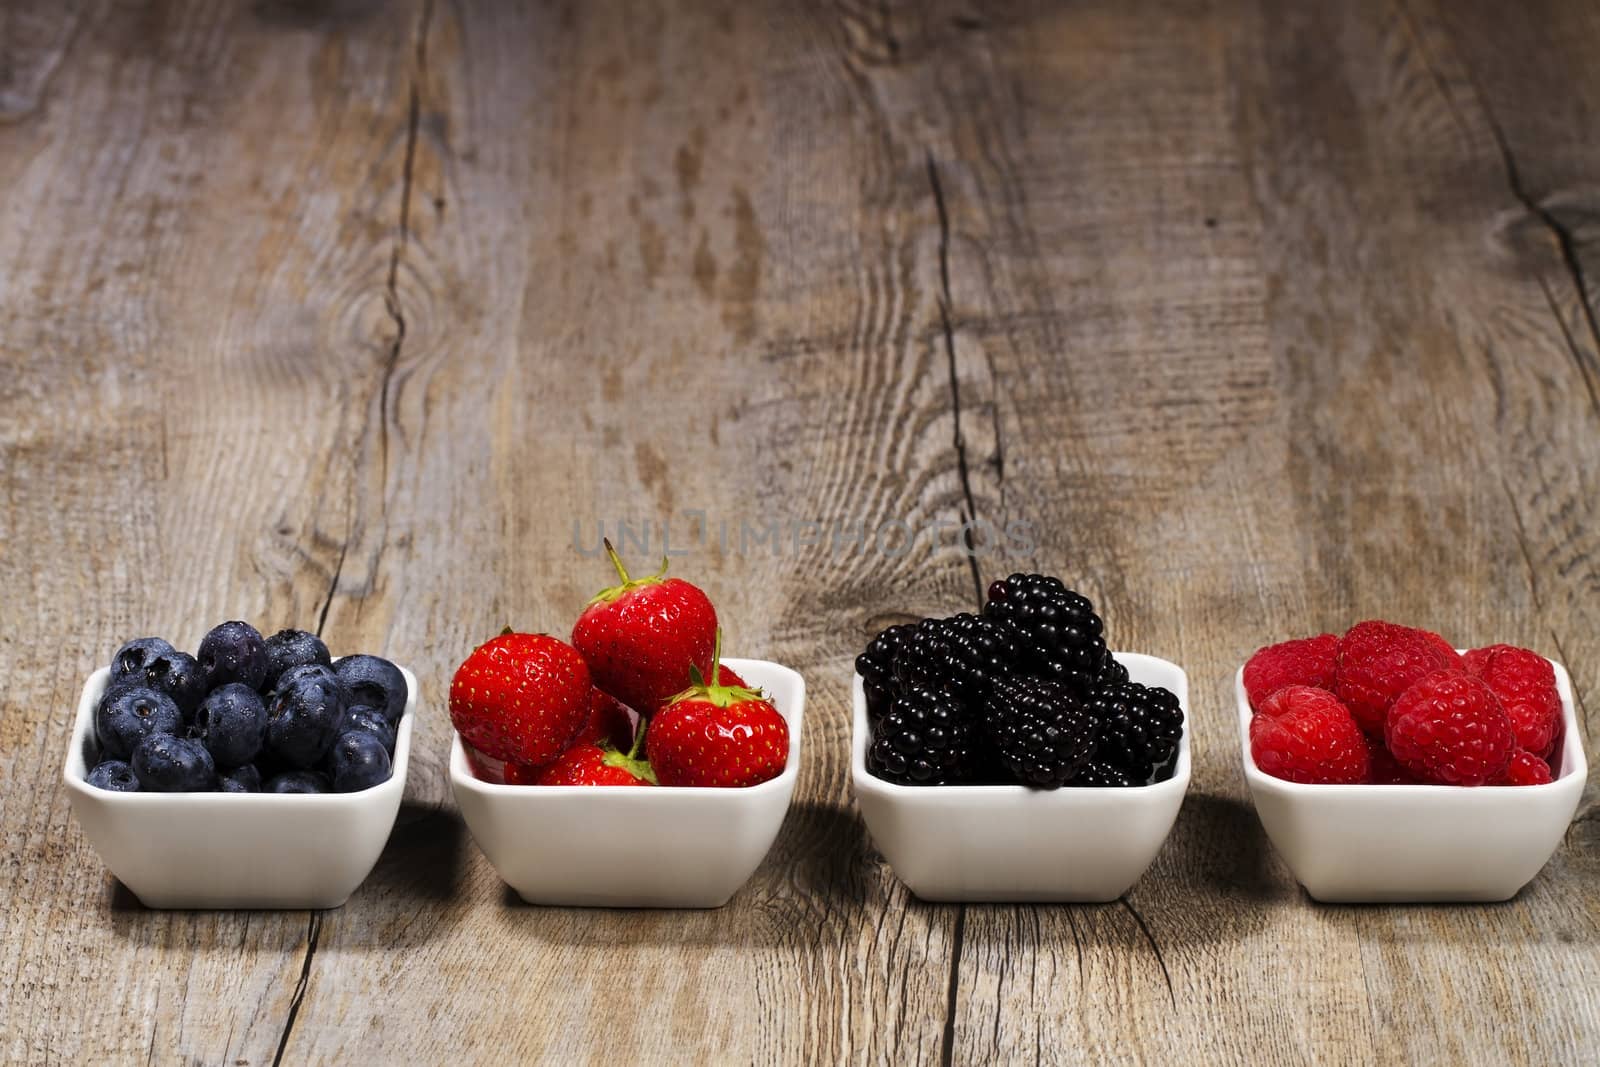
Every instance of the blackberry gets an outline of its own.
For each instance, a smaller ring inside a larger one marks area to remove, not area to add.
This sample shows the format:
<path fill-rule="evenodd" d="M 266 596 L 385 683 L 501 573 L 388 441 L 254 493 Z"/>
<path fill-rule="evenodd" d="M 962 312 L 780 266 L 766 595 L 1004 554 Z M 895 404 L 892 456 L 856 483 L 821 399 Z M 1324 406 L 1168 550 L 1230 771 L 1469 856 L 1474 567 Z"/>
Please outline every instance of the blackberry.
<path fill-rule="evenodd" d="M 969 613 L 962 613 L 946 619 L 928 619 L 919 623 L 904 637 L 895 662 L 896 676 L 902 686 L 918 685 L 943 691 L 973 707 L 983 701 L 996 681 L 1014 671 L 1019 655 L 1017 634 L 1009 624 Z"/>
<path fill-rule="evenodd" d="M 1127 683 L 1130 679 L 1127 668 L 1112 655 L 1108 653 L 1104 659 L 1102 667 L 1096 678 L 1093 688 L 1097 690 L 1104 688 L 1109 685 Z"/>
<path fill-rule="evenodd" d="M 916 626 L 913 622 L 889 627 L 877 634 L 855 660 L 856 672 L 867 682 L 884 689 L 892 689 L 895 683 L 894 674 L 895 659 L 906 638 Z"/>
<path fill-rule="evenodd" d="M 964 706 L 949 695 L 922 685 L 905 686 L 875 728 L 866 760 L 871 774 L 887 781 L 909 785 L 946 785 L 969 781 L 977 771 L 976 728 Z"/>
<path fill-rule="evenodd" d="M 1158 768 L 1165 768 L 1162 779 L 1171 776 L 1170 762 L 1177 750 L 1184 719 L 1177 697 L 1166 689 L 1129 682 L 1108 685 L 1088 698 L 1087 706 L 1100 722 L 1100 740 L 1096 758 L 1129 775 L 1135 785 L 1152 781 Z"/>
<path fill-rule="evenodd" d="M 897 689 L 894 673 L 895 659 L 905 639 L 914 628 L 915 624 L 908 623 L 889 627 L 874 637 L 855 661 L 856 672 L 862 677 L 869 717 L 875 722 L 887 713 Z"/>
<path fill-rule="evenodd" d="M 1135 781 L 1128 773 L 1109 763 L 1098 759 L 1092 759 L 1083 766 L 1070 784 L 1076 787 L 1127 787 L 1145 784 L 1141 781 Z"/>
<path fill-rule="evenodd" d="M 1009 677 L 996 682 L 985 706 L 985 723 L 990 741 L 1003 763 L 1019 783 L 1052 790 L 1072 780 L 1094 754 L 1100 725 L 1068 686 L 1041 678 Z"/>
<path fill-rule="evenodd" d="M 1017 643 L 1025 671 L 1068 685 L 1079 696 L 1087 694 L 1094 686 L 1108 658 L 1103 636 L 1103 624 L 1089 599 L 1068 588 L 1056 577 L 1017 573 L 990 585 L 983 613 L 986 618 L 1010 623 L 1017 635 Z"/>

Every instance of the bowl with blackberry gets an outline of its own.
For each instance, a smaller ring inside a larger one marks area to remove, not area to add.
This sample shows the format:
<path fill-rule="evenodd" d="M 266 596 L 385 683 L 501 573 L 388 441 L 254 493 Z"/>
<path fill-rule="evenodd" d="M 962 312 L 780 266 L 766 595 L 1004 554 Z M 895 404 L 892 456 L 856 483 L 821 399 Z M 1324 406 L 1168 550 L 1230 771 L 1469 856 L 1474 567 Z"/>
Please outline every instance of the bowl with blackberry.
<path fill-rule="evenodd" d="M 417 688 L 412 673 L 376 656 L 356 655 L 334 659 L 319 637 L 289 629 L 266 638 L 246 622 L 228 621 L 207 633 L 192 656 L 155 637 L 126 642 L 83 686 L 62 775 L 75 817 L 106 868 L 147 906 L 155 908 L 329 908 L 342 904 L 376 864 L 397 815 L 407 770 Z"/>
<path fill-rule="evenodd" d="M 1107 651 L 1102 620 L 1089 600 L 1050 575 L 1016 574 L 991 584 L 982 611 L 899 624 L 875 636 L 855 662 L 852 773 L 857 801 L 872 839 L 896 873 L 918 897 L 932 901 L 1105 902 L 1125 893 L 1149 867 L 1174 823 L 1190 777 L 1186 675 L 1177 665 L 1150 655 Z"/>

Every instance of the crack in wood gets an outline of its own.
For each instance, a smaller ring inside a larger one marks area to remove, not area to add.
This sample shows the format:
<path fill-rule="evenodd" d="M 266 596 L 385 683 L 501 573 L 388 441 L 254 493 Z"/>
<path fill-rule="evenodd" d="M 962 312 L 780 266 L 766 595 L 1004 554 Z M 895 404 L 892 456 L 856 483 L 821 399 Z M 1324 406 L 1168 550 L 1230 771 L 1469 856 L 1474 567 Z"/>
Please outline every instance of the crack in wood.
<path fill-rule="evenodd" d="M 318 946 L 322 924 L 322 913 L 314 910 L 310 915 L 306 949 L 299 977 L 292 995 L 289 1009 L 273 1061 L 273 1067 L 280 1067 L 299 1011 L 307 992 L 313 962 Z"/>
<path fill-rule="evenodd" d="M 966 912 L 966 905 L 958 905 L 952 937 L 951 965 L 947 990 L 947 1008 L 942 1035 L 940 1060 L 942 1067 L 950 1067 L 953 1061 L 957 1001 Z"/>
<path fill-rule="evenodd" d="M 963 543 L 973 582 L 977 605 L 981 609 L 984 599 L 984 590 L 976 555 L 972 526 L 976 519 L 976 505 L 970 482 L 969 467 L 964 436 L 961 427 L 961 395 L 952 321 L 949 252 L 950 231 L 949 216 L 937 166 L 932 153 L 928 151 L 926 155 L 927 174 L 938 217 L 939 241 L 940 293 L 938 303 L 952 397 L 952 415 L 954 427 L 954 442 L 964 503 Z"/>
<path fill-rule="evenodd" d="M 1162 950 L 1141 913 L 1124 897 L 1119 897 L 1118 902 L 1133 918 L 1155 956 L 1166 986 L 1172 1006 L 1176 1007 L 1176 999 L 1173 983 Z"/>
<path fill-rule="evenodd" d="M 340 550 L 329 586 L 320 610 L 317 624 L 316 633 L 320 638 L 323 634 L 329 612 L 341 577 L 343 567 L 348 551 L 351 534 L 348 530 Z"/>

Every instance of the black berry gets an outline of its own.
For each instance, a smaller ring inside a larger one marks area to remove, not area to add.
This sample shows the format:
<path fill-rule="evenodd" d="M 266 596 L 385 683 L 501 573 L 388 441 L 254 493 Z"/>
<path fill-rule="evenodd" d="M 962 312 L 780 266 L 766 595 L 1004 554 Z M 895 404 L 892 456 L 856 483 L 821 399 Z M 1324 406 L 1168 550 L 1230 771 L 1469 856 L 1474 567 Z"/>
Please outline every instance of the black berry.
<path fill-rule="evenodd" d="M 1089 710 L 1099 719 L 1101 732 L 1097 758 L 1127 774 L 1136 785 L 1171 777 L 1170 762 L 1176 752 L 1182 732 L 1184 717 L 1177 697 L 1167 689 L 1129 682 L 1110 685 L 1094 693 L 1088 700 Z"/>
<path fill-rule="evenodd" d="M 1015 574 L 990 585 L 984 617 L 1009 623 L 1016 633 L 1018 650 L 1026 672 L 1066 684 L 1081 696 L 1093 689 L 1107 658 L 1102 622 L 1089 599 L 1066 587 L 1058 578 L 1036 574 Z"/>
<path fill-rule="evenodd" d="M 944 619 L 922 621 L 904 638 L 895 661 L 895 675 L 902 687 L 919 686 L 945 692 L 966 703 L 977 705 L 987 696 L 994 682 L 1015 670 L 1019 652 L 1016 632 L 1005 622 L 966 613 Z"/>
<path fill-rule="evenodd" d="M 1001 679 L 994 686 L 985 706 L 985 723 L 990 741 L 1007 770 L 1022 784 L 1043 788 L 1055 788 L 1072 781 L 1094 753 L 1100 726 L 1073 691 L 1061 682 L 1019 676 Z"/>
<path fill-rule="evenodd" d="M 949 695 L 924 686 L 910 686 L 895 697 L 888 711 L 876 725 L 867 758 L 868 770 L 877 777 L 896 783 L 911 785 L 947 785 L 971 780 L 977 772 L 976 727 L 964 705 Z"/>

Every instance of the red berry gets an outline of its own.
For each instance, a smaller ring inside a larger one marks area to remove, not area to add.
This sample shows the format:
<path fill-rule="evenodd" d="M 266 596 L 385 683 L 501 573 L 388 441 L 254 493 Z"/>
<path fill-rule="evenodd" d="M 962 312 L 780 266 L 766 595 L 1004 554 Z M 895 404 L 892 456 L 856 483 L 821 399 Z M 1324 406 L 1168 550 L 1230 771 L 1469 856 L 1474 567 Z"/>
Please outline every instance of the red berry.
<path fill-rule="evenodd" d="M 1252 708 L 1259 710 L 1263 701 L 1278 690 L 1290 685 L 1303 685 L 1332 690 L 1334 679 L 1335 658 L 1339 637 L 1333 634 L 1323 634 L 1318 636 L 1287 641 L 1262 648 L 1250 657 L 1243 670 L 1243 682 Z"/>
<path fill-rule="evenodd" d="M 452 724 L 466 743 L 482 754 L 500 761 L 537 766 L 551 761 L 570 745 L 590 715 L 590 676 L 583 659 L 572 647 L 548 635 L 507 633 L 479 646 L 456 671 L 449 694 L 449 712 Z"/>
<path fill-rule="evenodd" d="M 605 744 L 581 742 L 566 751 L 553 762 L 535 772 L 527 784 L 539 786 L 649 786 L 655 784 L 649 777 L 649 768 L 640 761 Z"/>
<path fill-rule="evenodd" d="M 1334 691 L 1349 709 L 1363 729 L 1374 734 L 1383 733 L 1387 712 L 1398 696 L 1417 680 L 1439 670 L 1462 669 L 1461 659 L 1438 634 L 1373 619 L 1356 624 L 1340 639 L 1336 656 Z"/>
<path fill-rule="evenodd" d="M 1549 784 L 1553 779 L 1551 769 L 1544 759 L 1525 750 L 1518 750 L 1512 756 L 1504 772 L 1492 783 L 1496 785 L 1515 786 Z"/>
<path fill-rule="evenodd" d="M 628 709 L 613 697 L 595 686 L 591 691 L 590 716 L 574 742 L 574 747 L 585 743 L 596 744 L 606 741 L 620 751 L 627 751 L 632 745 L 634 734 L 634 721 Z"/>
<path fill-rule="evenodd" d="M 1395 701 L 1388 715 L 1385 734 L 1389 749 L 1404 767 L 1424 781 L 1466 786 L 1486 784 L 1502 774 L 1517 746 L 1511 720 L 1487 684 L 1461 671 L 1439 671 L 1417 681 Z"/>
<path fill-rule="evenodd" d="M 1416 777 L 1404 768 L 1387 749 L 1381 737 L 1367 735 L 1369 764 L 1367 784 L 1393 785 L 1408 784 L 1418 784 Z"/>
<path fill-rule="evenodd" d="M 703 684 L 697 669 L 693 686 L 661 710 L 648 724 L 645 742 L 649 761 L 660 785 L 675 786 L 745 787 L 758 784 L 781 775 L 787 763 L 789 738 L 786 720 L 758 691 L 746 688 Z"/>
<path fill-rule="evenodd" d="M 1366 781 L 1368 773 L 1368 750 L 1365 736 L 1347 708 L 1331 692 L 1308 686 L 1289 686 L 1278 690 L 1264 701 L 1262 710 L 1252 719 L 1249 732 L 1252 758 L 1260 770 L 1277 778 L 1307 784 L 1357 784 Z"/>
<path fill-rule="evenodd" d="M 1562 720 L 1562 707 L 1553 667 L 1547 659 L 1529 650 L 1507 645 L 1497 645 L 1468 652 L 1468 667 L 1494 692 L 1510 717 L 1520 747 L 1541 758 L 1548 758 L 1552 753 Z"/>
<path fill-rule="evenodd" d="M 716 611 L 701 589 L 678 578 L 666 579 L 660 574 L 638 579 L 630 578 L 608 540 L 605 546 L 622 582 L 599 593 L 579 617 L 572 632 L 572 642 L 585 659 L 598 687 L 646 716 L 690 684 L 689 667 L 697 667 L 704 678 L 710 676 L 717 628 Z"/>

